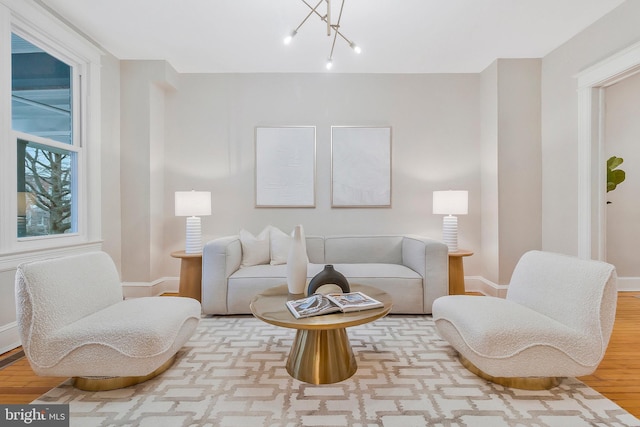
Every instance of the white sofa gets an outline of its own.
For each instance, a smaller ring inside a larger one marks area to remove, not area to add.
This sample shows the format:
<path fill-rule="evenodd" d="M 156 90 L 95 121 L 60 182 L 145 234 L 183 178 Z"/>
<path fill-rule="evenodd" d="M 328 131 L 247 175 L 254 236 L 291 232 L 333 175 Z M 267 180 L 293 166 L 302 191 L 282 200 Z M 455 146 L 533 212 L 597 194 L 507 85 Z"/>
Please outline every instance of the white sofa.
<path fill-rule="evenodd" d="M 390 294 L 393 300 L 392 313 L 403 313 L 426 314 L 431 313 L 433 300 L 448 293 L 448 247 L 442 242 L 418 236 L 392 235 L 362 235 L 357 236 L 306 236 L 306 244 L 309 260 L 307 276 L 309 280 L 323 269 L 325 264 L 331 264 L 352 283 L 374 286 Z M 239 235 L 210 240 L 203 249 L 202 296 L 202 309 L 204 314 L 250 314 L 249 303 L 255 295 L 271 287 L 286 284 L 286 264 L 272 265 L 268 263 L 241 268 L 243 246 Z"/>

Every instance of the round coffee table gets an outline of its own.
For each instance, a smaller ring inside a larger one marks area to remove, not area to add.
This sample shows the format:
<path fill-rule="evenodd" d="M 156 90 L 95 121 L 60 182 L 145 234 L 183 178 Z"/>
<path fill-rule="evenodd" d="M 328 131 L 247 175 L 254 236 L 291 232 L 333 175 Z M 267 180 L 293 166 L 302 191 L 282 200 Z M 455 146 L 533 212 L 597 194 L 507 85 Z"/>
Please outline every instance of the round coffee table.
<path fill-rule="evenodd" d="M 335 313 L 299 319 L 295 318 L 285 305 L 285 301 L 303 298 L 301 294 L 294 295 L 289 293 L 286 285 L 271 288 L 253 298 L 250 305 L 251 310 L 255 317 L 267 323 L 282 327 L 296 329 L 296 333 L 286 365 L 287 372 L 293 377 L 301 381 L 314 384 L 327 384 L 339 382 L 352 376 L 357 371 L 357 365 L 345 328 L 371 322 L 388 314 L 392 306 L 391 297 L 385 292 L 370 286 L 353 284 L 350 291 L 359 291 L 382 302 L 384 306 L 380 308 L 344 313 Z"/>

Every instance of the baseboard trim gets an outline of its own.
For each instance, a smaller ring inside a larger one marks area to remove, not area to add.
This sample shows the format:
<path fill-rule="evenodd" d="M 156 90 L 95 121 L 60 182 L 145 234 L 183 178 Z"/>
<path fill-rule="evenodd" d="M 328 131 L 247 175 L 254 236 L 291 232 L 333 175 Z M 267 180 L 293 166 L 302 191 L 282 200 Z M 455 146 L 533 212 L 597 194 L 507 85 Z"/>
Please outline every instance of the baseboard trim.
<path fill-rule="evenodd" d="M 640 291 L 640 277 L 618 277 L 617 288 L 618 286 L 618 291 Z"/>
<path fill-rule="evenodd" d="M 14 349 L 20 346 L 21 342 L 18 331 L 17 322 L 12 322 L 7 324 L 0 327 L 0 354 L 1 354 Z"/>
<path fill-rule="evenodd" d="M 481 276 L 465 276 L 465 290 L 468 292 L 479 292 L 485 295 L 504 298 L 506 294 L 508 287 L 507 285 L 499 285 L 493 282 L 488 280 Z"/>
<path fill-rule="evenodd" d="M 124 282 L 122 283 L 124 298 L 133 298 L 153 296 L 157 296 L 166 292 L 173 293 L 177 293 L 179 289 L 179 278 L 175 277 L 164 277 L 151 282 Z"/>

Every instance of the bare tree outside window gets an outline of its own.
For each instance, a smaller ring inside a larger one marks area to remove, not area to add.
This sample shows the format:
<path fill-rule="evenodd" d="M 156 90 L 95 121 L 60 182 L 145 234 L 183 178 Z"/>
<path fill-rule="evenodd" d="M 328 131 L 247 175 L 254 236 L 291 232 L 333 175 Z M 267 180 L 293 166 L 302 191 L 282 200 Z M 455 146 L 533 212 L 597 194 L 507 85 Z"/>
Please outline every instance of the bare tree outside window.
<path fill-rule="evenodd" d="M 25 191 L 28 195 L 26 212 L 25 236 L 31 236 L 64 233 L 71 229 L 72 203 L 71 158 L 72 154 L 45 148 L 28 142 L 25 149 L 25 160 L 24 164 L 25 176 Z"/>
<path fill-rule="evenodd" d="M 12 33 L 12 129 L 20 133 L 17 142 L 17 188 L 18 202 L 17 237 L 28 237 L 63 234 L 76 231 L 74 184 L 76 150 L 73 150 L 72 67 L 18 35 Z"/>

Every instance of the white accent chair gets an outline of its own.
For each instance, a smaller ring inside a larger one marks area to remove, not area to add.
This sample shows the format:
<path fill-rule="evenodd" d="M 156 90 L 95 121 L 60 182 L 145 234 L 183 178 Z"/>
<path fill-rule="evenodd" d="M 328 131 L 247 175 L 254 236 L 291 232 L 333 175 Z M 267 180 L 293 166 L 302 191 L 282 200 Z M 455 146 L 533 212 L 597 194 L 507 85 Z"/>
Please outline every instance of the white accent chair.
<path fill-rule="evenodd" d="M 194 333 L 201 316 L 201 305 L 196 299 L 177 297 L 144 297 L 124 300 L 119 275 L 111 258 L 105 252 L 93 252 L 84 254 L 24 263 L 18 266 L 15 279 L 16 293 L 17 321 L 23 348 L 33 371 L 39 375 L 69 377 L 90 377 L 85 381 L 76 380 L 76 388 L 103 390 L 135 384 L 156 375 L 170 366 L 177 352 Z M 90 379 L 95 377 L 118 379 L 95 384 Z"/>
<path fill-rule="evenodd" d="M 587 375 L 595 371 L 604 356 L 614 324 L 617 296 L 615 267 L 607 263 L 540 251 L 530 251 L 523 255 L 515 268 L 505 299 L 485 296 L 458 295 L 441 297 L 433 303 L 433 316 L 439 335 L 450 343 L 461 356 L 461 362 L 474 373 L 500 384 L 518 388 L 549 388 L 559 383 L 559 378 Z M 518 379 L 528 379 L 555 379 L 545 387 L 537 387 L 535 383 L 519 385 Z"/>

